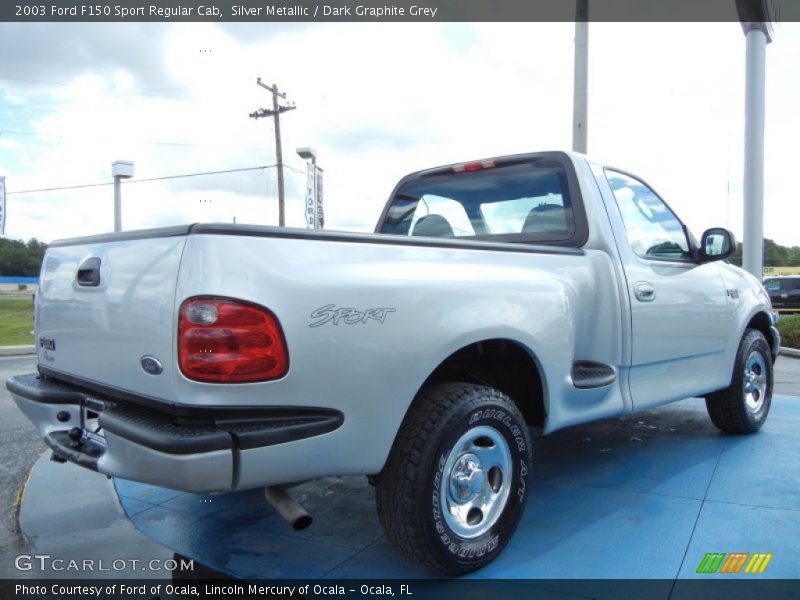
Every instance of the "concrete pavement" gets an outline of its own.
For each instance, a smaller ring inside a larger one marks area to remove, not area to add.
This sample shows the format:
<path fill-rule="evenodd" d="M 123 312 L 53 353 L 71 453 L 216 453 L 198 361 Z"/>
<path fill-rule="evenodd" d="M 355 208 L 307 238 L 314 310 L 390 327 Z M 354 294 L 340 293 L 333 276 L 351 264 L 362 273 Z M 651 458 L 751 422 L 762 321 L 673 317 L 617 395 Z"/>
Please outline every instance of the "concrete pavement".
<path fill-rule="evenodd" d="M 19 525 L 27 546 L 27 553 L 48 554 L 54 559 L 87 561 L 94 561 L 92 569 L 71 571 L 67 574 L 70 578 L 155 579 L 170 577 L 170 572 L 161 566 L 174 557 L 174 553 L 138 532 L 122 507 L 114 490 L 113 481 L 97 473 L 69 463 L 57 463 L 50 460 L 48 451 L 41 455 L 32 468 L 23 494 L 19 515 Z M 30 571 L 19 572 L 12 563 L 0 564 L 0 577 L 62 577 L 64 573 L 53 570 L 48 562 L 43 569 L 35 562 Z M 55 502 L 54 490 L 59 491 Z"/>
<path fill-rule="evenodd" d="M 774 393 L 800 397 L 800 358 L 796 358 L 780 355 L 775 363 L 774 370 Z"/>
<path fill-rule="evenodd" d="M 528 481 L 531 492 L 519 528 L 503 554 L 496 561 L 469 576 L 476 579 L 519 580 L 521 585 L 537 585 L 527 580 L 563 580 L 559 593 L 606 597 L 571 581 L 609 579 L 657 579 L 666 584 L 663 590 L 643 597 L 703 597 L 686 580 L 709 579 L 696 570 L 709 552 L 773 552 L 769 566 L 758 579 L 795 580 L 800 559 L 800 466 L 795 459 L 800 449 L 800 401 L 775 394 L 767 423 L 756 435 L 722 435 L 709 420 L 703 400 L 695 398 L 619 418 L 607 419 L 569 428 L 532 439 L 534 462 Z M 412 563 L 391 545 L 381 530 L 374 502 L 374 490 L 363 477 L 333 477 L 297 486 L 291 492 L 316 519 L 307 530 L 295 531 L 266 503 L 260 489 L 226 494 L 190 494 L 123 480 L 115 481 L 120 500 L 137 528 L 158 542 L 227 575 L 242 579 L 417 579 L 439 575 Z M 797 598 L 797 584 L 786 581 L 788 590 L 771 587 L 767 598 Z M 671 595 L 672 582 L 688 593 Z M 450 597 L 445 586 L 436 597 Z"/>
<path fill-rule="evenodd" d="M 36 353 L 34 345 L 22 345 L 20 346 L 0 346 L 0 357 L 17 356 L 31 355 Z"/>
<path fill-rule="evenodd" d="M 67 523 L 78 531 L 95 528 L 82 543 L 71 546 L 85 552 L 93 546 L 88 542 L 93 535 L 108 535 L 114 540 L 113 547 L 124 556 L 163 557 L 168 553 L 162 547 L 146 539 L 131 527 L 121 511 L 109 482 L 104 478 L 74 466 L 48 463 L 45 445 L 41 442 L 35 429 L 19 411 L 5 388 L 5 379 L 12 375 L 35 371 L 35 356 L 0 357 L 0 435 L 5 443 L 4 452 L 0 454 L 0 577 L 36 577 L 37 573 L 16 571 L 13 566 L 14 559 L 19 553 L 38 551 L 69 553 L 70 544 L 75 544 L 77 538 L 54 534 L 54 523 Z M 775 393 L 800 397 L 800 360 L 781 356 L 775 364 Z M 23 520 L 33 545 L 26 543 L 17 524 L 17 505 L 18 495 L 29 469 L 40 456 L 39 471 L 44 474 L 28 492 Z M 85 510 L 83 502 L 77 500 L 53 505 L 48 489 L 66 490 L 76 486 L 85 494 L 93 508 Z M 123 502 L 130 516 L 151 507 L 147 498 L 126 497 L 123 492 Z M 87 514 L 96 512 L 98 516 L 93 525 L 80 522 Z M 63 508 L 63 513 L 53 512 L 54 508 Z M 168 502 L 179 502 L 179 498 L 169 498 Z"/>

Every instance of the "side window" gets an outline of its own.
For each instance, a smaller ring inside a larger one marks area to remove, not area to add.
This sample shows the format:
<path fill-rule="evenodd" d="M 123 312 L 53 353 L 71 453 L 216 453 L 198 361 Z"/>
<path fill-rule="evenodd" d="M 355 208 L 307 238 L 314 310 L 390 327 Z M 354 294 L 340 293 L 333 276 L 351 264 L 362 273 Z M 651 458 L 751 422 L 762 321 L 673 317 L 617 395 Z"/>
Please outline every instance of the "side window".
<path fill-rule="evenodd" d="M 781 291 L 781 281 L 776 279 L 771 279 L 773 280 L 768 280 L 765 284 L 765 288 L 768 292 L 773 293 L 777 293 Z"/>
<path fill-rule="evenodd" d="M 795 278 L 791 280 L 791 290 L 794 291 L 800 291 L 800 278 Z"/>
<path fill-rule="evenodd" d="M 628 241 L 635 253 L 645 258 L 675 259 L 680 260 L 690 257 L 688 242 L 681 223 L 670 209 L 652 190 L 639 180 L 622 173 L 606 170 L 606 175 L 620 211 L 626 231 Z"/>

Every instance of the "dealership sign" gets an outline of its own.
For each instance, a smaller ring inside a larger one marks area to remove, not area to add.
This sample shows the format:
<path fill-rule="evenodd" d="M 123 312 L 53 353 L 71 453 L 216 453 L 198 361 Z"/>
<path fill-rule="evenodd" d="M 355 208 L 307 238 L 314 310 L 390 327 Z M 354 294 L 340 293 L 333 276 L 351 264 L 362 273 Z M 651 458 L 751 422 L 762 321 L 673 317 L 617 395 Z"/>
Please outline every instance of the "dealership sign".
<path fill-rule="evenodd" d="M 323 170 L 320 168 L 315 166 L 316 174 L 316 222 L 315 227 L 320 229 L 324 228 L 323 197 Z"/>
<path fill-rule="evenodd" d="M 308 227 L 313 229 L 322 228 L 324 225 L 324 219 L 322 205 L 323 171 L 310 161 L 308 165 L 307 178 L 306 213 L 306 219 Z"/>

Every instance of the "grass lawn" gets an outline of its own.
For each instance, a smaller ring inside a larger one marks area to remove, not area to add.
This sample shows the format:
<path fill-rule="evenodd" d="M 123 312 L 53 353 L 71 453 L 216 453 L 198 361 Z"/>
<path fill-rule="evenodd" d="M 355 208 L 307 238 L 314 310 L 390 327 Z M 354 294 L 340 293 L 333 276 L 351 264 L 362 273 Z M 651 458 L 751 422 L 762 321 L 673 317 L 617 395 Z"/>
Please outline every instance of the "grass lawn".
<path fill-rule="evenodd" d="M 0 297 L 0 346 L 33 344 L 33 337 L 30 333 L 33 329 L 32 302 L 30 296 L 12 299 Z"/>

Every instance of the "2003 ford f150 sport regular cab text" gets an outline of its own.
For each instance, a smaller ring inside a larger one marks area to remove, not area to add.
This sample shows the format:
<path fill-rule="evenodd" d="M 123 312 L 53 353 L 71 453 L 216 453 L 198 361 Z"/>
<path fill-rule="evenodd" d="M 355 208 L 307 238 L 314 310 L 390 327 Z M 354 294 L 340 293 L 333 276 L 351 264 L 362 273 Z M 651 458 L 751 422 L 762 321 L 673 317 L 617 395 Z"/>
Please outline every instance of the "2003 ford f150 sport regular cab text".
<path fill-rule="evenodd" d="M 414 559 L 448 573 L 464 573 L 486 564 L 501 552 L 519 521 L 526 496 L 537 491 L 526 476 L 537 466 L 530 449 L 530 428 L 545 434 L 570 425 L 645 409 L 693 396 L 705 396 L 710 418 L 723 432 L 750 433 L 760 428 L 770 409 L 773 361 L 780 345 L 769 298 L 757 279 L 724 261 L 736 245 L 727 229 L 708 229 L 698 244 L 669 206 L 641 179 L 572 153 L 549 152 L 502 157 L 420 171 L 404 178 L 395 189 L 372 235 L 219 224 L 185 226 L 72 239 L 53 243 L 45 256 L 36 303 L 38 373 L 9 379 L 8 389 L 59 458 L 111 475 L 192 492 L 225 491 L 262 487 L 283 492 L 288 484 L 334 475 L 365 474 L 375 485 L 379 517 L 390 540 Z M 286 493 L 277 506 L 293 507 Z"/>

